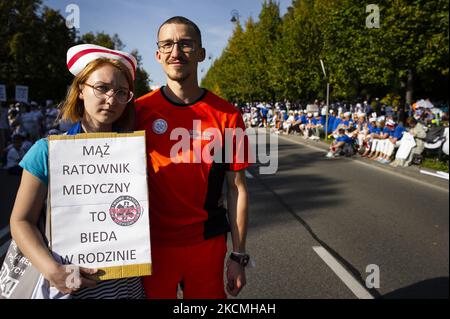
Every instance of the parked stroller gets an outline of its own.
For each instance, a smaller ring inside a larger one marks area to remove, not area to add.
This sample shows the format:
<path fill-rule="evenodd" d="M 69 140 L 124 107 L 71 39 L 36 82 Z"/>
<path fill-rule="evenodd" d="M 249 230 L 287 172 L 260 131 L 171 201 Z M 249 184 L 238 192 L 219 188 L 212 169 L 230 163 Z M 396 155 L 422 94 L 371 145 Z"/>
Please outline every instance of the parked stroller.
<path fill-rule="evenodd" d="M 444 154 L 448 156 L 449 154 L 449 127 L 433 127 L 428 130 L 426 138 L 424 140 L 424 144 L 425 150 L 428 154 L 433 153 L 437 153 L 440 160 L 443 158 Z"/>

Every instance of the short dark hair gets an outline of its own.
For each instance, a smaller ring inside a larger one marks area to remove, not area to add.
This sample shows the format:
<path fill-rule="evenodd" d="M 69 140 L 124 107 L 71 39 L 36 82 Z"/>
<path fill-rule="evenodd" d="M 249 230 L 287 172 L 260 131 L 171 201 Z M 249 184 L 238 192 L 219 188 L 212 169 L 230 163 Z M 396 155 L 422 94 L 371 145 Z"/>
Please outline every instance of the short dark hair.
<path fill-rule="evenodd" d="M 181 24 L 190 26 L 193 28 L 199 39 L 200 48 L 201 46 L 202 48 L 202 43 L 201 32 L 197 25 L 195 23 L 188 19 L 182 16 L 175 16 L 173 17 L 168 19 L 164 22 L 161 25 L 158 30 L 157 37 L 158 35 L 158 42 L 159 40 L 159 34 L 162 27 L 167 24 Z"/>

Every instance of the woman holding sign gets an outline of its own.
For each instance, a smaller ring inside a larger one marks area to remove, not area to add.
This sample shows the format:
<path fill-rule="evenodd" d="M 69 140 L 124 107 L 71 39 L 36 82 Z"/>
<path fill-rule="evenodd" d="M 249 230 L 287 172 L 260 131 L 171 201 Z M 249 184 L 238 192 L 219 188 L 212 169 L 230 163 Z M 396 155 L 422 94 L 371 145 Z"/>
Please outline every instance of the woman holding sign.
<path fill-rule="evenodd" d="M 75 75 L 61 110 L 61 118 L 65 121 L 69 120 L 75 123 L 66 134 L 73 135 L 80 133 L 107 132 L 120 132 L 133 130 L 134 122 L 133 94 L 136 63 L 135 58 L 128 53 L 109 49 L 94 45 L 84 44 L 69 48 L 67 55 L 67 65 L 70 72 Z M 89 278 L 89 275 L 94 275 L 98 270 L 80 268 L 80 287 L 76 288 L 72 286 L 73 267 L 58 263 L 53 257 L 38 227 L 38 222 L 41 216 L 48 191 L 48 143 L 47 139 L 41 139 L 33 146 L 20 163 L 24 170 L 10 221 L 11 233 L 17 245 L 23 253 L 50 284 L 63 294 L 69 294 L 74 298 L 144 298 L 141 277 L 102 281 L 98 282 Z"/>

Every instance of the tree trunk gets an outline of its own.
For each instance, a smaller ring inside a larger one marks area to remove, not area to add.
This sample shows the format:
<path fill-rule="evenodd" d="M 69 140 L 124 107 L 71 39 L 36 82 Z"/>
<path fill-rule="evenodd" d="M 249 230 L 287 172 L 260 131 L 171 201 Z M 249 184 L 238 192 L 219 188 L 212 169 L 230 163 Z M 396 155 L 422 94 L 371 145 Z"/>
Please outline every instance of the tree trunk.
<path fill-rule="evenodd" d="M 406 103 L 410 105 L 412 104 L 413 94 L 413 73 L 412 69 L 408 69 L 408 74 L 406 86 L 406 94 L 405 99 Z"/>

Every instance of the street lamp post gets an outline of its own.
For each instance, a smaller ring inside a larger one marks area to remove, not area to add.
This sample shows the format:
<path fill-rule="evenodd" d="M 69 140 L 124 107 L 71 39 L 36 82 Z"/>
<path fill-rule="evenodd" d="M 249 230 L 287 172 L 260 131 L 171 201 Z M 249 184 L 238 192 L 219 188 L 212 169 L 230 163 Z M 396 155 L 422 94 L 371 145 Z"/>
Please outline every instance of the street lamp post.
<path fill-rule="evenodd" d="M 230 21 L 233 23 L 235 23 L 239 22 L 239 18 L 240 16 L 238 10 L 234 9 L 231 11 L 231 15 L 232 17 Z"/>
<path fill-rule="evenodd" d="M 320 61 L 324 77 L 327 81 L 327 86 L 326 105 L 326 113 L 325 132 L 325 141 L 329 140 L 328 139 L 328 127 L 329 109 L 329 82 L 326 73 L 323 61 L 321 58 Z"/>

